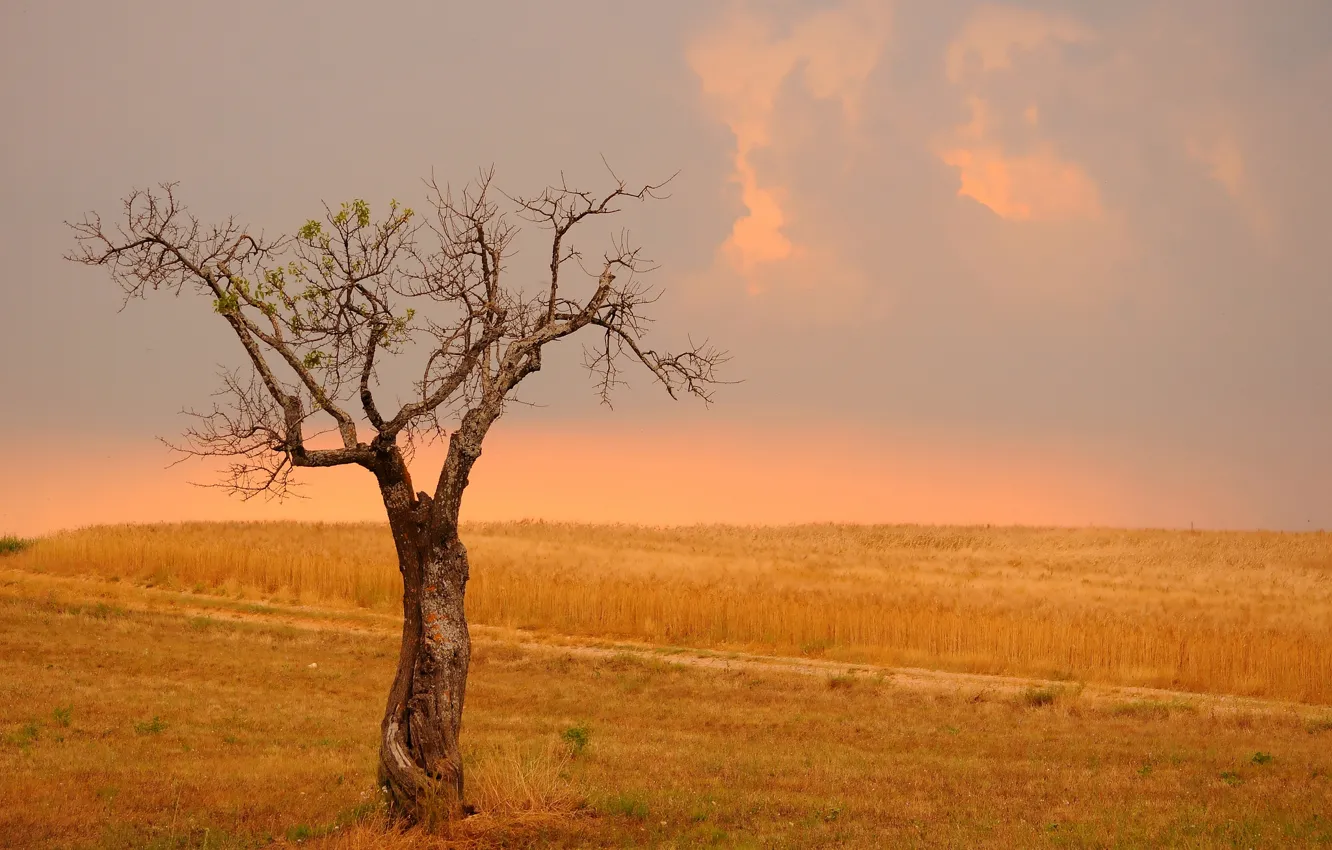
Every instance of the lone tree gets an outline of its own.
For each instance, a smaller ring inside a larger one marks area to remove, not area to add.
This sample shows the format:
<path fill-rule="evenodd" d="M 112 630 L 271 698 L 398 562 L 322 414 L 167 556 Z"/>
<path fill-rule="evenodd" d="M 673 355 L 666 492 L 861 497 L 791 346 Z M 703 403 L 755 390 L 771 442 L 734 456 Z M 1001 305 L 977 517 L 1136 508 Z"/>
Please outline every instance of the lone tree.
<path fill-rule="evenodd" d="M 662 183 L 631 189 L 612 173 L 613 188 L 601 195 L 553 184 L 533 197 L 512 198 L 493 189 L 492 169 L 456 196 L 430 179 L 426 216 L 392 201 L 381 219 L 359 198 L 306 223 L 293 235 L 270 239 L 239 226 L 234 217 L 215 225 L 203 224 L 178 201 L 176 183 L 130 193 L 114 228 L 92 212 L 71 226 L 77 242 L 67 259 L 107 269 L 129 299 L 160 290 L 197 292 L 232 329 L 248 356 L 248 368 L 223 374 L 222 403 L 196 417 L 181 449 L 194 455 L 230 458 L 224 486 L 248 498 L 261 493 L 286 494 L 293 468 L 359 465 L 374 474 L 389 521 L 403 581 L 403 629 L 400 655 L 382 723 L 378 773 L 395 810 L 412 821 L 442 809 L 454 818 L 463 812 L 463 772 L 458 743 L 471 646 L 463 607 L 469 557 L 459 535 L 459 506 L 485 437 L 523 380 L 541 368 L 545 346 L 586 331 L 585 361 L 605 402 L 619 382 L 621 365 L 635 360 L 674 397 L 685 391 L 707 400 L 724 354 L 704 343 L 677 353 L 660 353 L 644 345 L 645 310 L 657 297 L 639 278 L 649 267 L 622 235 L 591 269 L 571 241 L 581 224 L 618 212 L 622 201 L 661 198 Z M 549 236 L 549 278 L 532 292 L 510 285 L 504 273 L 519 229 L 511 215 L 540 226 Z M 408 354 L 423 357 L 410 399 L 390 414 L 376 400 L 380 360 Z M 414 490 L 406 462 L 415 439 L 446 438 L 449 446 L 432 495 Z M 334 448 L 307 447 L 307 428 L 319 420 L 338 437 Z"/>

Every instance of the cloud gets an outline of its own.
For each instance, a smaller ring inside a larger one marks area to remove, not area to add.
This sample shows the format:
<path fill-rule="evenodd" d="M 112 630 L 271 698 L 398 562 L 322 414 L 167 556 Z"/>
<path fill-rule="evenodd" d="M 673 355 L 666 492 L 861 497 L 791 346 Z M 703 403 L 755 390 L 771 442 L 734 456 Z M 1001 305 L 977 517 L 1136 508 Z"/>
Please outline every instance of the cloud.
<path fill-rule="evenodd" d="M 986 101 L 973 95 L 970 99 L 973 120 L 956 131 L 952 144 L 944 146 L 939 155 L 943 163 L 958 169 L 960 181 L 957 196 L 972 198 L 1006 219 L 1021 221 L 1045 221 L 1099 218 L 1103 212 L 1098 186 L 1081 166 L 1061 159 L 1048 141 L 1037 141 L 1028 153 L 1010 156 L 994 138 Z M 1036 106 L 1030 106 L 1025 113 L 1026 122 L 1034 126 L 1037 122 Z"/>
<path fill-rule="evenodd" d="M 1189 155 L 1207 168 L 1208 176 L 1222 186 L 1232 198 L 1238 198 L 1242 191 L 1245 179 L 1245 171 L 1243 155 L 1234 139 L 1227 136 L 1223 136 L 1206 141 L 1191 137 L 1185 144 Z"/>
<path fill-rule="evenodd" d="M 886 3 L 857 0 L 836 8 L 822 10 L 794 23 L 784 35 L 777 31 L 772 21 L 740 3 L 732 4 L 716 25 L 696 39 L 686 52 L 690 66 L 700 79 L 703 94 L 718 118 L 729 127 L 735 138 L 733 180 L 741 186 L 741 199 L 747 211 L 736 220 L 719 254 L 727 265 L 746 279 L 752 292 L 759 289 L 757 273 L 759 268 L 792 260 L 810 260 L 810 247 L 796 243 L 789 234 L 791 198 L 789 190 L 769 175 L 760 175 L 759 151 L 774 145 L 781 94 L 793 77 L 812 98 L 839 102 L 845 123 L 853 127 L 859 120 L 865 83 L 876 65 L 890 27 Z"/>
<path fill-rule="evenodd" d="M 940 160 L 959 171 L 958 197 L 971 197 L 1003 218 L 1016 221 L 1052 221 L 1101 218 L 1103 210 L 1098 185 L 1080 164 L 1061 158 L 1052 142 L 1040 136 L 1041 107 L 1030 101 L 1009 123 L 1019 128 L 1026 141 L 1020 153 L 1009 153 L 1010 143 L 1003 137 L 1004 123 L 996 118 L 992 101 L 980 95 L 990 75 L 1012 69 L 1017 53 L 1033 53 L 1054 47 L 1093 40 L 1093 32 L 1071 18 L 987 3 L 975 10 L 945 52 L 946 78 L 956 86 L 966 88 L 971 121 L 955 129 L 950 138 L 937 149 Z"/>
<path fill-rule="evenodd" d="M 1033 51 L 1051 44 L 1069 44 L 1088 41 L 1093 38 L 1092 32 L 1068 16 L 1051 15 L 1032 10 L 986 3 L 972 13 L 962 31 L 949 46 L 946 56 L 946 72 L 950 82 L 959 83 L 968 78 L 1012 67 L 1014 54 L 1019 51 Z"/>
<path fill-rule="evenodd" d="M 1224 130 L 1206 132 L 1196 132 L 1188 135 L 1184 142 L 1185 151 L 1190 158 L 1203 167 L 1207 177 L 1219 186 L 1238 207 L 1248 222 L 1250 229 L 1261 244 L 1271 248 L 1275 237 L 1275 230 L 1271 210 L 1263 200 L 1246 165 L 1246 158 L 1234 133 Z"/>

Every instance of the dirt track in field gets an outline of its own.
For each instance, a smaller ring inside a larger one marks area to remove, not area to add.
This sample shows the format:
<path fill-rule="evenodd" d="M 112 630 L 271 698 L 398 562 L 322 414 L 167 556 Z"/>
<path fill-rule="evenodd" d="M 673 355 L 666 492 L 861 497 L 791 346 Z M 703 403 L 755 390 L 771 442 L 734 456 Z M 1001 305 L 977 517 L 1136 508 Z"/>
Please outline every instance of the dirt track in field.
<path fill-rule="evenodd" d="M 473 624 L 471 628 L 473 643 L 483 647 L 506 646 L 521 651 L 602 660 L 621 659 L 723 671 L 780 675 L 824 676 L 836 685 L 853 685 L 859 678 L 909 690 L 970 694 L 977 700 L 1037 693 L 1053 698 L 1103 704 L 1146 703 L 1212 713 L 1286 713 L 1301 716 L 1321 716 L 1327 707 L 1246 697 L 1146 688 L 864 664 L 584 638 Z M 53 605 L 71 610 L 101 604 L 133 613 L 207 619 L 221 624 L 232 623 L 396 637 L 401 618 L 357 609 L 324 608 L 249 601 L 89 578 L 59 577 L 14 570 L 0 570 L 0 599 L 27 600 L 40 605 Z"/>

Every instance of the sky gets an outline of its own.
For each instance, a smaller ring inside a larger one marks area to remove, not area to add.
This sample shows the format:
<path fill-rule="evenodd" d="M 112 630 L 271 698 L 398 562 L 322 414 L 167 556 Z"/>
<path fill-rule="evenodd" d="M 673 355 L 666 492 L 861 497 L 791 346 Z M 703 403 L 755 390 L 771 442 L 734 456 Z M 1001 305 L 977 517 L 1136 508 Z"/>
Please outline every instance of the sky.
<path fill-rule="evenodd" d="M 423 201 L 425 176 L 460 186 L 491 164 L 506 191 L 528 194 L 561 177 L 594 189 L 606 186 L 603 158 L 630 181 L 675 176 L 670 198 L 583 233 L 586 251 L 599 251 L 623 225 L 660 265 L 651 280 L 663 292 L 649 340 L 664 347 L 706 337 L 733 355 L 713 405 L 668 400 L 644 375 L 602 407 L 574 344 L 552 354 L 488 439 L 464 505 L 464 517 L 668 523 L 845 521 L 1308 529 L 1332 528 L 1332 244 L 1326 200 L 1332 193 L 1332 6 L 1321 0 L 914 2 L 884 0 L 441 2 L 39 2 L 0 4 L 0 363 L 0 533 L 32 534 L 102 522 L 227 518 L 377 519 L 383 512 L 369 474 L 357 469 L 305 471 L 305 500 L 243 502 L 200 484 L 216 480 L 209 467 L 174 460 L 159 442 L 184 428 L 181 409 L 207 405 L 220 367 L 240 366 L 243 351 L 205 301 L 165 296 L 126 304 L 106 274 L 61 260 L 73 242 L 65 223 L 92 209 L 112 216 L 129 189 L 171 180 L 201 219 L 235 216 L 269 233 L 291 232 L 329 201 Z M 513 276 L 539 282 L 540 233 L 526 233 Z M 432 480 L 437 446 L 413 461 L 417 479 Z"/>

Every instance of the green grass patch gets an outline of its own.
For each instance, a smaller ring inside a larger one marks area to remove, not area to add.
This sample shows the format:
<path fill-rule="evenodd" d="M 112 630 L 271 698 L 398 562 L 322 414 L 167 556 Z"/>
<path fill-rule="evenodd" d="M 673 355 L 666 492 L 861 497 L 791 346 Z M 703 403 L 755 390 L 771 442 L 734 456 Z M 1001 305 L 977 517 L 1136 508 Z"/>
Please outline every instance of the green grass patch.
<path fill-rule="evenodd" d="M 1019 702 L 1027 707 L 1040 708 L 1051 706 L 1062 692 L 1061 688 L 1053 686 L 1039 688 L 1031 687 L 1024 690 L 1019 696 Z"/>
<path fill-rule="evenodd" d="M 584 722 L 561 731 L 561 738 L 570 746 L 573 756 L 578 756 L 584 751 L 590 742 L 591 734 L 591 726 Z"/>
<path fill-rule="evenodd" d="M 134 726 L 136 734 L 141 735 L 157 735 L 166 730 L 167 726 L 166 722 L 156 715 L 150 721 L 138 723 Z"/>
<path fill-rule="evenodd" d="M 1168 701 L 1145 699 L 1116 704 L 1110 711 L 1114 715 L 1144 719 L 1153 718 L 1163 719 L 1167 718 L 1173 713 L 1182 713 L 1197 714 L 1197 708 L 1193 704 L 1177 699 Z"/>
<path fill-rule="evenodd" d="M 35 743 L 39 737 L 39 729 L 37 724 L 32 722 L 27 722 L 5 737 L 7 741 L 25 751 Z"/>
<path fill-rule="evenodd" d="M 31 541 L 12 535 L 0 536 L 0 556 L 15 554 L 27 548 L 31 543 Z"/>
<path fill-rule="evenodd" d="M 609 815 L 618 816 L 640 820 L 645 820 L 649 815 L 649 809 L 646 799 L 640 794 L 626 793 L 607 798 L 600 807 L 603 812 Z"/>
<path fill-rule="evenodd" d="M 1308 720 L 1306 724 L 1306 729 L 1308 733 L 1312 735 L 1332 732 L 1332 716 L 1327 717 L 1313 718 Z"/>

